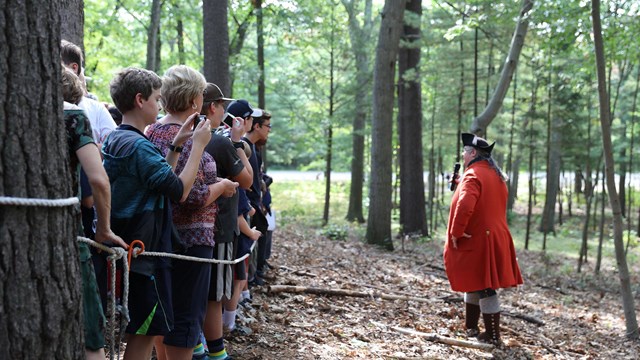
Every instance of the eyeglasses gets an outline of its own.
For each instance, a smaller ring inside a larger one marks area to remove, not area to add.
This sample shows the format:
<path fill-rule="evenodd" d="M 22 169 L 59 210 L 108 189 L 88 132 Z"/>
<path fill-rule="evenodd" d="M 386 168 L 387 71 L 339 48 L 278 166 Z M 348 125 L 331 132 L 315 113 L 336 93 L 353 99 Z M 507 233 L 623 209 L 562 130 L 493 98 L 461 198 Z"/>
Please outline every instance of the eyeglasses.
<path fill-rule="evenodd" d="M 272 127 L 272 125 L 270 124 L 264 124 L 261 126 L 265 126 L 269 128 L 270 130 Z"/>

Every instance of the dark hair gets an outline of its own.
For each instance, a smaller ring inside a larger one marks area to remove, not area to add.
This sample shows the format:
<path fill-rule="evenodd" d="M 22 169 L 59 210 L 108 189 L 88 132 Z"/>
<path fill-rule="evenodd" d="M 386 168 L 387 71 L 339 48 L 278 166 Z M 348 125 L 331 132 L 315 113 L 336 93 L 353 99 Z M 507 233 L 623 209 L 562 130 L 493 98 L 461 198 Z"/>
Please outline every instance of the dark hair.
<path fill-rule="evenodd" d="M 109 105 L 108 110 L 114 121 L 117 125 L 120 125 L 122 122 L 122 113 L 114 106 L 110 106 Z"/>
<path fill-rule="evenodd" d="M 81 69 L 83 61 L 83 57 L 81 48 L 75 44 L 70 42 L 66 40 L 61 40 L 61 48 L 60 53 L 62 62 L 67 66 L 73 63 L 78 64 L 78 68 L 76 74 L 76 75 L 80 75 L 82 70 Z"/>
<path fill-rule="evenodd" d="M 146 101 L 150 97 L 154 90 L 160 89 L 162 85 L 162 81 L 158 75 L 151 71 L 139 68 L 129 67 L 118 72 L 110 82 L 110 94 L 113 101 L 118 110 L 123 114 L 133 109 L 135 102 L 135 97 L 139 92 Z"/>

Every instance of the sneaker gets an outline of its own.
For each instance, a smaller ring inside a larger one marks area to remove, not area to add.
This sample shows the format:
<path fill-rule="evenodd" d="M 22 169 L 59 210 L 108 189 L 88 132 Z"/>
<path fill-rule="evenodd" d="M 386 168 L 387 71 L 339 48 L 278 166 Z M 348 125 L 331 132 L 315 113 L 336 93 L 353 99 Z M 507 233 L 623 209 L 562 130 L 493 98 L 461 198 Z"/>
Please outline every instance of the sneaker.
<path fill-rule="evenodd" d="M 265 259 L 265 263 L 264 261 L 266 267 L 270 269 L 275 269 L 276 267 L 271 264 L 267 261 Z"/>
<path fill-rule="evenodd" d="M 240 326 L 236 325 L 236 327 L 228 333 L 227 338 L 233 338 L 251 335 L 253 332 L 251 328 L 244 326 Z"/>

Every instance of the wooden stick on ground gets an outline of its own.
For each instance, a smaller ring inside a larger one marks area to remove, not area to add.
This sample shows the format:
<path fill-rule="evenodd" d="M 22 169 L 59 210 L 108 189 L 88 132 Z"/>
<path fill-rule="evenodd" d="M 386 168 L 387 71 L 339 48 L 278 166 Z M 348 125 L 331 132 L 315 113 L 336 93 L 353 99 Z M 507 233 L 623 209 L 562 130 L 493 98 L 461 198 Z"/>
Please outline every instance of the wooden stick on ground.
<path fill-rule="evenodd" d="M 523 314 L 519 313 L 515 313 L 508 311 L 503 311 L 502 313 L 506 316 L 514 317 L 517 318 L 539 325 L 544 326 L 545 322 L 537 318 Z"/>
<path fill-rule="evenodd" d="M 303 293 L 323 295 L 329 295 L 344 296 L 381 298 L 387 300 L 400 300 L 421 302 L 428 303 L 433 302 L 429 299 L 400 295 L 387 294 L 375 291 L 373 292 L 365 292 L 342 289 L 331 289 L 300 286 L 278 285 L 272 285 L 268 287 L 268 293 Z"/>
<path fill-rule="evenodd" d="M 398 332 L 405 334 L 422 337 L 429 341 L 441 343 L 449 345 L 458 346 L 477 349 L 490 352 L 494 349 L 494 345 L 476 342 L 472 341 L 460 340 L 447 337 L 434 333 L 427 333 L 421 332 L 411 329 L 392 326 L 390 328 Z"/>

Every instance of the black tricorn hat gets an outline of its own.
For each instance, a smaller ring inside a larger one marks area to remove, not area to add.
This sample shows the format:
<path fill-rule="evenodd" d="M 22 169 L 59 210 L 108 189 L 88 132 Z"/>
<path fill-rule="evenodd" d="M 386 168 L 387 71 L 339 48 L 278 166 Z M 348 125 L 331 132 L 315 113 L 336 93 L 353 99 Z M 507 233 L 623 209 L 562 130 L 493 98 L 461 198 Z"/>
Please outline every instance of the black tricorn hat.
<path fill-rule="evenodd" d="M 475 135 L 470 133 L 461 133 L 461 139 L 464 146 L 469 146 L 481 149 L 489 154 L 490 154 L 495 144 L 495 142 L 489 145 L 489 144 L 486 140 Z"/>

